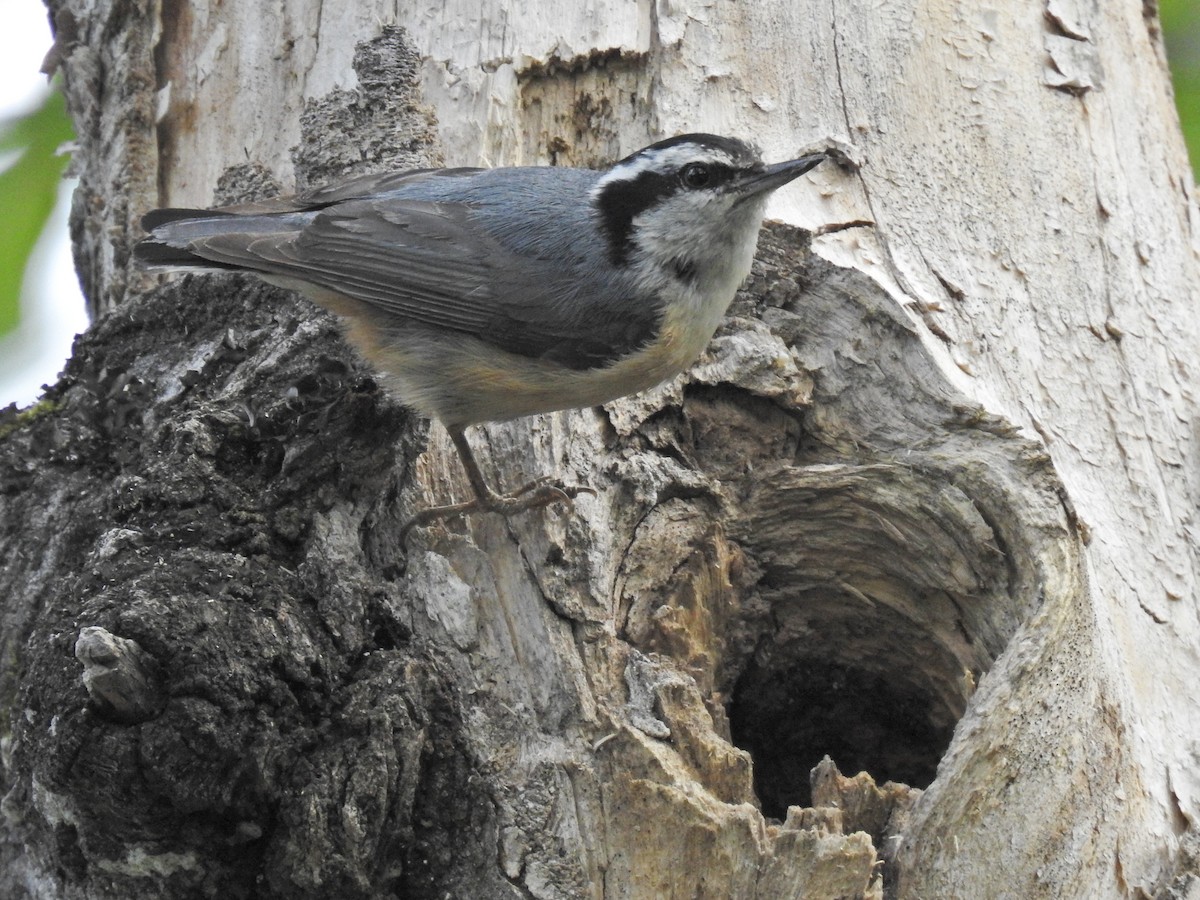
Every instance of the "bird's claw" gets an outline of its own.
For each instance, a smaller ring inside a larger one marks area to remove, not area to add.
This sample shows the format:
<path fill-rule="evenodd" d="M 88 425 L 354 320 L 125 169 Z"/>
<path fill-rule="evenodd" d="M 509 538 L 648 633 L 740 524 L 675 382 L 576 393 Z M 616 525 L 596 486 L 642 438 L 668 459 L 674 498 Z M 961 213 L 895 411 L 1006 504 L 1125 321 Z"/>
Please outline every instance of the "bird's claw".
<path fill-rule="evenodd" d="M 596 495 L 596 491 L 586 486 L 566 485 L 554 480 L 552 476 L 543 476 L 529 482 L 520 488 L 497 499 L 502 501 L 519 498 L 532 491 L 546 487 L 558 496 L 539 505 L 545 505 L 556 500 L 570 502 L 578 495 L 583 494 Z"/>
<path fill-rule="evenodd" d="M 550 477 L 543 477 L 530 482 L 513 492 L 503 495 L 492 494 L 463 503 L 429 508 L 418 513 L 401 529 L 400 538 L 402 543 L 413 528 L 465 515 L 474 512 L 493 512 L 506 517 L 529 510 L 542 508 L 562 501 L 572 508 L 574 499 L 581 494 L 597 495 L 594 490 L 586 486 L 566 485 L 552 481 Z"/>

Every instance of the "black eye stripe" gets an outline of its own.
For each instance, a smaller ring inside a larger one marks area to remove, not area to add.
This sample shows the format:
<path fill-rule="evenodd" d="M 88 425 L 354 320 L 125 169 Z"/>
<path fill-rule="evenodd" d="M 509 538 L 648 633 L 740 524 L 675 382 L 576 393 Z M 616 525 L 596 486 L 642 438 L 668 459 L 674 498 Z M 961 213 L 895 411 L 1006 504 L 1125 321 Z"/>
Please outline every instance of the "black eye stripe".
<path fill-rule="evenodd" d="M 596 207 L 600 215 L 601 226 L 609 241 L 611 260 L 618 265 L 624 264 L 633 248 L 632 237 L 633 221 L 638 215 L 656 204 L 665 197 L 677 191 L 679 183 L 675 174 L 666 175 L 657 172 L 645 171 L 633 179 L 614 181 L 604 185 L 596 199 Z"/>
<path fill-rule="evenodd" d="M 595 200 L 602 228 L 609 241 L 610 259 L 617 265 L 624 264 L 633 248 L 632 235 L 634 218 L 671 194 L 696 188 L 710 189 L 732 180 L 735 171 L 729 166 L 722 163 L 703 161 L 689 163 L 670 173 L 643 171 L 634 179 L 611 181 L 602 188 Z M 709 172 L 707 182 L 702 185 L 688 185 L 684 180 L 686 170 L 693 166 L 701 166 Z"/>

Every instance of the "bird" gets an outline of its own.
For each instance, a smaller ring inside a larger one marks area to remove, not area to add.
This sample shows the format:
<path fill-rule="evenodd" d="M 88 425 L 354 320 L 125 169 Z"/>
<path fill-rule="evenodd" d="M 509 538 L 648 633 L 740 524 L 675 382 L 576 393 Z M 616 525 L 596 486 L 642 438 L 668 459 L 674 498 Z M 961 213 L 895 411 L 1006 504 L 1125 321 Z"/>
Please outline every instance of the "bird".
<path fill-rule="evenodd" d="M 163 208 L 145 214 L 133 257 L 150 270 L 236 270 L 300 293 L 344 319 L 346 337 L 381 374 L 383 383 L 403 404 L 444 425 L 472 487 L 473 500 L 420 511 L 403 529 L 481 510 L 508 515 L 573 499 L 592 490 L 539 478 L 509 493 L 496 492 L 485 480 L 465 436 L 466 427 L 566 409 L 595 406 L 653 387 L 687 369 L 703 352 L 751 268 L 768 196 L 833 154 L 826 150 L 767 166 L 752 143 L 702 132 L 661 139 L 602 169 L 553 166 L 415 169 L 354 177 L 289 197 L 212 209 Z"/>

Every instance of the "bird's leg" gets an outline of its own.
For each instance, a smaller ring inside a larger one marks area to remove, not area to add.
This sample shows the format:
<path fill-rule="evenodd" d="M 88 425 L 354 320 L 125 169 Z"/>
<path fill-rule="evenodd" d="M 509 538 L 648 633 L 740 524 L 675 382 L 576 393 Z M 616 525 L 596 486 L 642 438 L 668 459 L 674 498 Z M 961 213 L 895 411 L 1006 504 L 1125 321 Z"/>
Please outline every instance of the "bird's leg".
<path fill-rule="evenodd" d="M 430 508 L 420 512 L 403 527 L 401 534 L 402 541 L 413 527 L 478 511 L 494 512 L 506 516 L 532 509 L 541 508 L 556 502 L 571 503 L 575 497 L 583 493 L 594 494 L 593 490 L 587 487 L 562 485 L 546 477 L 535 480 L 508 494 L 501 495 L 492 491 L 485 481 L 466 439 L 462 427 L 446 427 L 459 456 L 475 496 L 474 500 L 463 503 Z"/>
<path fill-rule="evenodd" d="M 489 488 L 480 470 L 461 428 L 448 429 L 452 441 L 459 455 L 469 481 L 476 495 L 475 508 L 499 513 L 505 516 L 531 509 L 540 508 L 556 502 L 569 502 L 582 493 L 595 494 L 591 488 L 577 486 L 569 486 L 554 482 L 548 476 L 535 480 L 509 494 L 498 495 Z"/>

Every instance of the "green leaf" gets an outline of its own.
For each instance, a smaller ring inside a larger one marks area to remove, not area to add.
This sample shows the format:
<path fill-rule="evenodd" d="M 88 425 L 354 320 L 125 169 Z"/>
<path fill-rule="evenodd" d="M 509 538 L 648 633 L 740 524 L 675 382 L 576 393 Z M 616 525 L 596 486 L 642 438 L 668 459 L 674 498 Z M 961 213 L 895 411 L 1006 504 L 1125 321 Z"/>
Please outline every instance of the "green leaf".
<path fill-rule="evenodd" d="M 1159 10 L 1168 59 L 1171 67 L 1176 102 L 1194 171 L 1200 170 L 1200 7 L 1192 0 L 1161 0 Z"/>
<path fill-rule="evenodd" d="M 17 324 L 21 286 L 31 252 L 53 209 L 67 158 L 56 154 L 61 145 L 74 138 L 62 94 L 56 90 L 49 94 L 41 106 L 26 115 L 0 123 L 0 159 L 17 153 L 17 160 L 0 174 L 0 211 L 3 215 L 3 224 L 0 228 L 0 335 L 9 331 Z"/>

